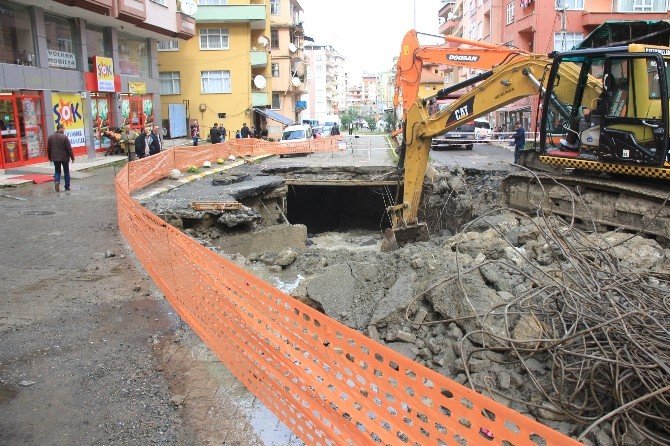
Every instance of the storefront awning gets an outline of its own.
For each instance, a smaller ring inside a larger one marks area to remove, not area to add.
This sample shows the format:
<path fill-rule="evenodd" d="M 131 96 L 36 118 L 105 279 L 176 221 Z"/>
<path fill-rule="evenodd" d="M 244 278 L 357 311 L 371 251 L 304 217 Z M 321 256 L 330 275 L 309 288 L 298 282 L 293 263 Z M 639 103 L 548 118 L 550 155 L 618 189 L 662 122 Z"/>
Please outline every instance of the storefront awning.
<path fill-rule="evenodd" d="M 269 109 L 254 108 L 254 110 L 262 115 L 266 116 L 268 118 L 276 121 L 286 125 L 290 125 L 294 123 L 294 120 L 286 117 L 276 112 Z"/>

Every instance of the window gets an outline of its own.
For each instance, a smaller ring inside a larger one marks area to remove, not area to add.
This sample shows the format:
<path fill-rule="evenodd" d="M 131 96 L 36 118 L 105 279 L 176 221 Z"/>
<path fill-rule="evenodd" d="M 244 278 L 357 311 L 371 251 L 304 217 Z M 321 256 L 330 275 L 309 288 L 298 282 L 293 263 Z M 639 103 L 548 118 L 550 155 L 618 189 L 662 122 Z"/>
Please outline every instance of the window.
<path fill-rule="evenodd" d="M 277 93 L 273 92 L 272 95 L 272 109 L 280 109 L 281 107 L 280 97 L 280 93 Z"/>
<path fill-rule="evenodd" d="M 180 72 L 159 72 L 160 88 L 160 94 L 180 94 Z"/>
<path fill-rule="evenodd" d="M 280 77 L 280 72 L 279 63 L 272 63 L 271 65 L 272 77 Z"/>
<path fill-rule="evenodd" d="M 512 2 L 507 4 L 506 11 L 506 24 L 508 25 L 514 22 L 514 2 Z"/>
<path fill-rule="evenodd" d="M 199 0 L 199 5 L 225 5 L 228 3 L 227 0 Z"/>
<path fill-rule="evenodd" d="M 179 49 L 179 41 L 177 40 L 169 40 L 167 41 L 158 41 L 157 43 L 157 47 L 158 51 L 178 51 Z"/>
<path fill-rule="evenodd" d="M 583 41 L 583 33 L 558 32 L 554 34 L 554 51 L 566 51 L 572 49 L 576 45 Z"/>
<path fill-rule="evenodd" d="M 148 40 L 118 33 L 119 59 L 119 70 L 120 74 L 133 75 L 146 77 L 150 77 L 148 46 Z"/>
<path fill-rule="evenodd" d="M 324 66 L 322 65 L 316 65 L 316 72 L 323 72 L 324 70 Z"/>
<path fill-rule="evenodd" d="M 229 49 L 229 42 L 228 29 L 214 28 L 206 28 L 200 30 L 200 50 L 212 50 Z"/>
<path fill-rule="evenodd" d="M 279 31 L 276 29 L 272 29 L 271 32 L 271 48 L 274 49 L 279 49 Z"/>
<path fill-rule="evenodd" d="M 270 0 L 270 13 L 273 15 L 280 15 L 280 0 Z"/>
<path fill-rule="evenodd" d="M 321 54 L 317 54 L 316 57 L 316 61 L 322 61 L 323 59 L 323 58 Z"/>
<path fill-rule="evenodd" d="M 36 65 L 36 61 L 33 36 L 37 34 L 32 31 L 30 12 L 28 7 L 11 4 L 7 2 L 3 2 L 0 12 L 1 21 L 0 26 L 0 63 L 6 63 L 26 65 Z"/>
<path fill-rule="evenodd" d="M 572 10 L 584 10 L 584 0 L 556 0 L 556 9 L 559 10 L 565 9 Z"/>
<path fill-rule="evenodd" d="M 75 37 L 74 24 L 72 20 L 56 16 L 45 14 L 44 18 L 46 35 L 49 67 L 77 70 L 77 58 L 75 52 L 76 42 Z"/>
<path fill-rule="evenodd" d="M 94 71 L 93 62 L 93 57 L 95 56 L 112 57 L 111 50 L 111 46 L 109 41 L 108 34 L 103 28 L 87 25 L 86 27 L 85 34 L 88 56 L 88 71 Z"/>
<path fill-rule="evenodd" d="M 667 0 L 619 0 L 617 7 L 617 12 L 666 12 L 668 8 Z"/>
<path fill-rule="evenodd" d="M 231 93 L 230 72 L 226 70 L 224 71 L 205 71 L 201 72 L 201 91 L 204 93 Z"/>
<path fill-rule="evenodd" d="M 166 0 L 150 0 L 151 2 L 159 4 L 163 6 L 166 6 Z"/>

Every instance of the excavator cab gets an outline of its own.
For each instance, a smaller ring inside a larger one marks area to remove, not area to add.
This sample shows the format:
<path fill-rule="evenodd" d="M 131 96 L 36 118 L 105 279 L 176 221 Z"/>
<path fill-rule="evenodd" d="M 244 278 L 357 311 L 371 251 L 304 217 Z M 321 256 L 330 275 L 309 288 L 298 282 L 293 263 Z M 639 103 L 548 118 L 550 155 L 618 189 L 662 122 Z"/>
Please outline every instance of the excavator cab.
<path fill-rule="evenodd" d="M 540 146 L 541 151 L 547 155 L 563 158 L 573 158 L 625 165 L 662 166 L 668 159 L 668 117 L 670 81 L 669 74 L 670 57 L 666 49 L 637 44 L 623 47 L 573 51 L 560 54 L 554 59 L 543 98 L 543 113 Z M 577 82 L 569 82 L 561 77 L 573 72 Z"/>

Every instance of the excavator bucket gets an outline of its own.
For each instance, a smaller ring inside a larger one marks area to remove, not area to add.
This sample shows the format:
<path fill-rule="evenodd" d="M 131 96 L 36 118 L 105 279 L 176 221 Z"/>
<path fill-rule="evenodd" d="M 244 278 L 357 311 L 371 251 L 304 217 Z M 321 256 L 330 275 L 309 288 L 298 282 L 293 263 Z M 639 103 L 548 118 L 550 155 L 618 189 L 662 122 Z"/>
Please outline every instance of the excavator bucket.
<path fill-rule="evenodd" d="M 398 246 L 402 246 L 408 243 L 411 243 L 429 240 L 429 233 L 427 225 L 424 221 L 420 223 L 394 228 L 393 231 Z"/>

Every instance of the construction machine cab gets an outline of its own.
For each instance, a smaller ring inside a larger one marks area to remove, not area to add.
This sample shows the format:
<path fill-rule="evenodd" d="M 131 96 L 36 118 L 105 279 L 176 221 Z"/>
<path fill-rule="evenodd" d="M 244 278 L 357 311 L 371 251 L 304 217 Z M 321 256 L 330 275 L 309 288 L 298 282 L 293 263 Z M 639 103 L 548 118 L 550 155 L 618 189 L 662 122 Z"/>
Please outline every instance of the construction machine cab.
<path fill-rule="evenodd" d="M 661 166 L 666 162 L 668 153 L 668 118 L 670 81 L 669 76 L 670 55 L 665 49 L 647 45 L 633 44 L 627 46 L 571 51 L 559 54 L 552 65 L 543 99 L 543 112 L 540 145 L 541 152 L 554 155 L 613 163 L 649 166 Z M 561 75 L 573 72 L 578 82 L 562 82 Z M 590 110 L 590 116 L 584 116 L 584 109 Z"/>

